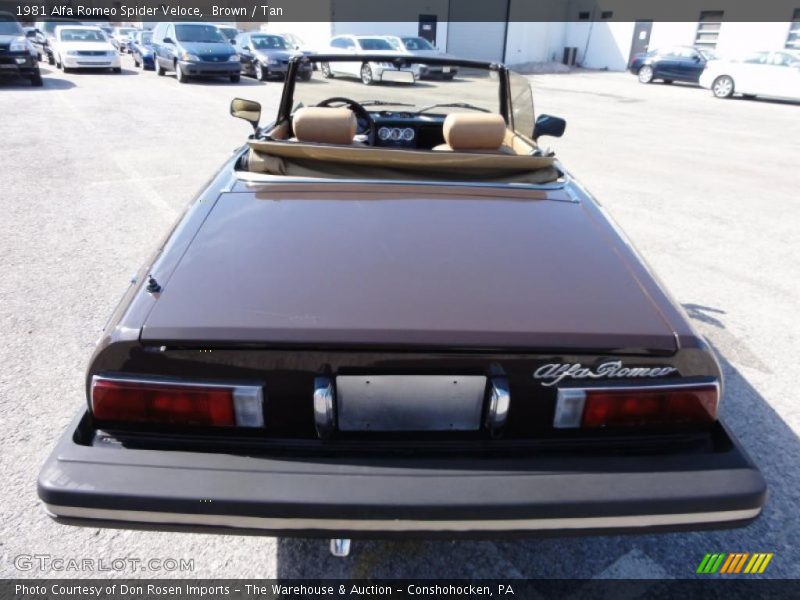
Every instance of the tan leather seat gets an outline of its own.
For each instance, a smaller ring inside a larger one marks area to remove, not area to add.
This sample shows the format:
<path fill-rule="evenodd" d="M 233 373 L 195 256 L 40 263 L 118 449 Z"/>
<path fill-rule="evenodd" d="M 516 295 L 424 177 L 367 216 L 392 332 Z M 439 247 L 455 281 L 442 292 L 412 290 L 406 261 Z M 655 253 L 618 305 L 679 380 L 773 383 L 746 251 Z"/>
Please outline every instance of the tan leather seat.
<path fill-rule="evenodd" d="M 451 113 L 446 118 L 443 125 L 443 133 L 446 143 L 432 148 L 436 151 L 492 152 L 513 153 L 513 150 L 507 149 L 503 145 L 507 130 L 505 121 L 501 115 L 484 113 Z"/>
<path fill-rule="evenodd" d="M 321 143 L 343 145 L 352 145 L 357 126 L 356 116 L 349 108 L 315 107 L 305 107 L 297 110 L 293 116 L 292 125 L 297 142 Z"/>

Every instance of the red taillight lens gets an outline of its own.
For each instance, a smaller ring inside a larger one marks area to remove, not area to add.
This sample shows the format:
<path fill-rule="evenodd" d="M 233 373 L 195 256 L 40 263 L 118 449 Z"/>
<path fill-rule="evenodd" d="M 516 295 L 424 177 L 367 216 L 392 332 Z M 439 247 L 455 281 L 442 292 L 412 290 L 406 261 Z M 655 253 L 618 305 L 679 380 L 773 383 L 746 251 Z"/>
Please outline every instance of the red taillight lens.
<path fill-rule="evenodd" d="M 206 426 L 263 426 L 262 402 L 260 388 L 253 386 L 209 386 L 191 384 L 187 385 L 144 381 L 112 379 L 95 376 L 92 381 L 91 398 L 92 413 L 97 420 L 104 421 Z"/>
<path fill-rule="evenodd" d="M 709 384 L 665 386 L 636 388 L 570 389 L 559 390 L 554 425 L 559 428 L 582 427 L 586 428 L 643 426 L 708 423 L 716 419 L 719 392 L 716 383 Z"/>

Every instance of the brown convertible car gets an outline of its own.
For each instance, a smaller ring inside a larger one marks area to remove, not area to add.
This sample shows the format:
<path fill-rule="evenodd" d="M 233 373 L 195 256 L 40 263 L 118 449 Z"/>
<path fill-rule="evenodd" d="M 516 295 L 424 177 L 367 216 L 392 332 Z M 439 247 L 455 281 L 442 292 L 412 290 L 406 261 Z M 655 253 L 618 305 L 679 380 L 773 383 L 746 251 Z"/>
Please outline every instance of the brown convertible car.
<path fill-rule="evenodd" d="M 236 99 L 230 111 L 253 124 L 252 136 L 192 203 L 141 270 L 109 322 L 89 364 L 85 403 L 39 474 L 38 492 L 48 512 L 62 522 L 87 525 L 256 532 L 330 537 L 341 554 L 352 536 L 488 536 L 666 530 L 741 526 L 757 518 L 767 495 L 764 478 L 717 416 L 724 384 L 715 356 L 606 212 L 539 141 L 564 132 L 564 120 L 534 113 L 530 81 L 500 65 L 446 58 L 460 69 L 456 80 L 413 85 L 401 81 L 407 57 L 317 55 L 314 61 L 376 61 L 398 70 L 397 82 L 369 87 L 316 70 L 310 82 L 297 81 L 303 57 L 292 58 L 276 120 L 261 127 L 259 103 Z M 446 59 L 413 59 L 434 66 Z"/>

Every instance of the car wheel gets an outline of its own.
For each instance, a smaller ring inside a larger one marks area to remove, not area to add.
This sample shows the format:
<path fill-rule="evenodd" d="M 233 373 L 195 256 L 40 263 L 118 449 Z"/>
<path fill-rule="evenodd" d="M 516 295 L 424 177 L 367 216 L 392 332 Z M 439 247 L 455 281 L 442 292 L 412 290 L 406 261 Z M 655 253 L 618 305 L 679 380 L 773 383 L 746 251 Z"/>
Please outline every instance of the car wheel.
<path fill-rule="evenodd" d="M 443 80 L 448 81 L 452 81 L 454 78 L 454 74 L 450 73 L 451 74 L 444 74 L 442 77 Z"/>
<path fill-rule="evenodd" d="M 260 62 L 256 61 L 254 67 L 254 74 L 257 79 L 264 82 L 267 78 L 267 73 Z"/>
<path fill-rule="evenodd" d="M 188 79 L 184 72 L 182 70 L 180 63 L 175 62 L 175 70 L 176 78 L 179 83 L 186 83 Z"/>
<path fill-rule="evenodd" d="M 121 72 L 121 67 L 117 67 L 112 69 L 112 71 L 116 74 L 120 74 Z"/>
<path fill-rule="evenodd" d="M 732 96 L 735 88 L 733 79 L 729 76 L 723 75 L 715 79 L 712 85 L 712 92 L 716 98 L 728 98 Z"/>
<path fill-rule="evenodd" d="M 323 61 L 320 65 L 320 69 L 324 78 L 329 79 L 335 77 L 330 67 L 329 63 Z"/>
<path fill-rule="evenodd" d="M 55 65 L 57 69 L 62 69 L 62 64 L 58 58 L 54 58 Z"/>
<path fill-rule="evenodd" d="M 240 80 L 241 75 L 239 74 L 232 74 L 234 75 L 230 75 L 230 82 L 233 83 L 238 83 Z"/>
<path fill-rule="evenodd" d="M 364 85 L 372 85 L 374 82 L 372 71 L 369 65 L 365 63 L 361 69 L 361 80 Z"/>
<path fill-rule="evenodd" d="M 311 79 L 312 75 L 311 71 L 307 71 L 299 74 L 299 77 L 301 81 L 308 81 Z"/>
<path fill-rule="evenodd" d="M 137 68 L 141 67 L 140 66 L 140 64 L 137 60 L 135 54 L 133 57 L 134 66 Z M 143 67 L 143 64 L 142 65 Z"/>
<path fill-rule="evenodd" d="M 41 74 L 41 73 L 38 68 L 32 75 L 31 78 L 31 82 L 32 86 L 36 87 L 40 87 L 43 86 L 43 82 Z"/>
<path fill-rule="evenodd" d="M 52 54 L 48 54 L 47 57 L 47 61 L 49 65 L 54 65 L 55 63 L 54 57 Z"/>
<path fill-rule="evenodd" d="M 652 82 L 654 73 L 652 67 L 645 65 L 639 69 L 638 74 L 638 79 L 640 83 L 648 84 Z"/>

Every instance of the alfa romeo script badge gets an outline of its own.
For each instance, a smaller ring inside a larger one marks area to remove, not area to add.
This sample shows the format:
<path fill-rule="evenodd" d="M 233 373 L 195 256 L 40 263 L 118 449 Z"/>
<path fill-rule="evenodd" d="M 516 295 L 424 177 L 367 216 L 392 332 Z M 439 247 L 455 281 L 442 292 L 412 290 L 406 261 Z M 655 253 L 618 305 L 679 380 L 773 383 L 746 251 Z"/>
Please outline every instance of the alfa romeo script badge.
<path fill-rule="evenodd" d="M 543 386 L 552 386 L 557 384 L 565 378 L 574 379 L 653 378 L 666 376 L 675 372 L 677 368 L 669 366 L 641 367 L 622 367 L 622 361 L 609 361 L 601 364 L 594 369 L 586 367 L 579 363 L 554 363 L 541 366 L 532 374 L 535 379 L 544 380 Z"/>

